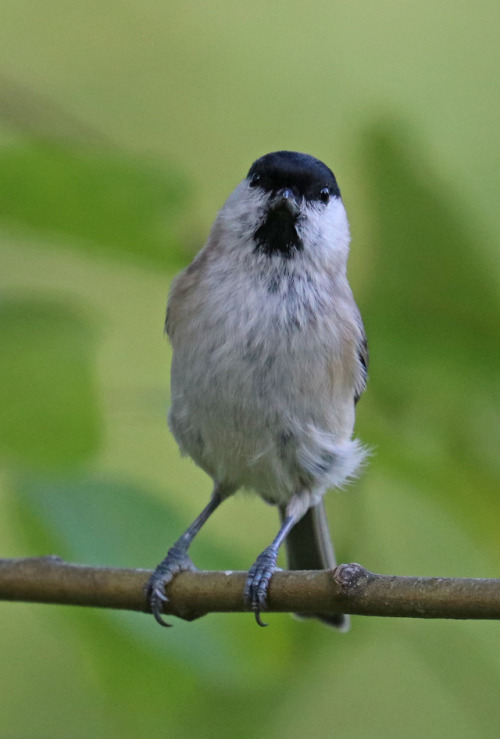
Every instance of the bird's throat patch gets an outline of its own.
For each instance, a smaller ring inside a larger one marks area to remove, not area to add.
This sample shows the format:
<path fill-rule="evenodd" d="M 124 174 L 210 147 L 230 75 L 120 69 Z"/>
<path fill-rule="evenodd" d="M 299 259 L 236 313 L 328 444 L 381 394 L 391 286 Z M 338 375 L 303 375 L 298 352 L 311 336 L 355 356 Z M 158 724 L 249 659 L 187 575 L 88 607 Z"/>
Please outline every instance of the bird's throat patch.
<path fill-rule="evenodd" d="M 256 231 L 254 235 L 255 247 L 255 252 L 259 251 L 269 256 L 279 254 L 286 258 L 291 258 L 304 247 L 296 229 L 297 219 L 292 217 L 289 213 L 278 210 L 269 212 L 266 219 Z"/>

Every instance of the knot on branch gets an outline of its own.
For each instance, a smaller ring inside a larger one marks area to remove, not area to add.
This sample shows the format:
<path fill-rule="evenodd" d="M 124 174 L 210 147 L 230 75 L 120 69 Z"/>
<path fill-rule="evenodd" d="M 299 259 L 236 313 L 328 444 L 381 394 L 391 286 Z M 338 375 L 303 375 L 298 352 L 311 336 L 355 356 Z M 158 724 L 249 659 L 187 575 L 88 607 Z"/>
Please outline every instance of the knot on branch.
<path fill-rule="evenodd" d="M 340 564 L 334 571 L 334 578 L 336 582 L 341 588 L 343 593 L 348 595 L 366 586 L 370 578 L 370 573 L 358 563 Z"/>

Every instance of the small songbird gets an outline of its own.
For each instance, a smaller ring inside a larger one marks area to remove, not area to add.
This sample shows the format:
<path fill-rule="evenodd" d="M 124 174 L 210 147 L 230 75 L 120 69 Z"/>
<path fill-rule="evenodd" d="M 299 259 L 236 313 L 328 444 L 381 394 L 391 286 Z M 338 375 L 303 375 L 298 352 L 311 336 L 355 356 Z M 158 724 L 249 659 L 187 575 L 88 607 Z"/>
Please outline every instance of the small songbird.
<path fill-rule="evenodd" d="M 335 176 L 325 164 L 310 155 L 280 150 L 255 160 L 246 178 L 235 189 L 218 214 L 205 247 L 173 283 L 167 308 L 166 331 L 172 344 L 170 427 L 182 453 L 188 455 L 212 478 L 214 485 L 210 502 L 172 547 L 149 582 L 149 603 L 156 620 L 163 625 L 162 606 L 167 599 L 164 588 L 178 572 L 195 569 L 187 553 L 192 540 L 219 504 L 242 487 L 255 492 L 265 501 L 280 508 L 281 524 L 278 534 L 250 568 L 243 597 L 262 626 L 260 612 L 265 610 L 269 583 L 276 566 L 279 549 L 285 538 L 290 569 L 334 568 L 335 560 L 322 500 L 327 489 L 341 486 L 356 472 L 366 453 L 362 445 L 352 438 L 356 404 L 366 385 L 368 354 L 364 326 L 345 274 L 350 239 L 348 222 Z M 350 623 L 345 615 L 317 614 L 317 618 L 346 631 Z"/>

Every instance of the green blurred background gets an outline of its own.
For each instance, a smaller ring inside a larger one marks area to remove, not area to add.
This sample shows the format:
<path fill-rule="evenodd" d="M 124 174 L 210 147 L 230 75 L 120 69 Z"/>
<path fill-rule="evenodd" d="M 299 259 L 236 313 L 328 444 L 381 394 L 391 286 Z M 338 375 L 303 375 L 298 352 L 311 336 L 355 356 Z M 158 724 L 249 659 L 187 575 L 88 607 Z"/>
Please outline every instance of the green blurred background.
<path fill-rule="evenodd" d="M 370 387 L 358 408 L 357 435 L 375 449 L 368 468 L 348 491 L 328 495 L 328 509 L 340 557 L 383 573 L 487 577 L 500 574 L 499 408 L 500 56 L 498 2 L 295 2 L 204 2 L 3 0 L 0 10 L 0 526 L 2 557 L 56 553 L 74 562 L 152 568 L 208 499 L 211 481 L 180 455 L 167 428 L 169 346 L 161 334 L 169 281 L 203 243 L 216 211 L 256 157 L 281 147 L 308 152 L 328 162 L 339 179 L 352 228 L 351 282 L 364 316 L 371 349 Z M 6 603 L 0 609 L 0 736 L 10 737 L 324 737 L 497 737 L 499 733 L 500 635 L 496 622 L 437 622 L 355 617 L 349 635 L 338 635 L 317 624 L 272 614 L 269 629 L 258 629 L 250 615 L 214 615 L 164 631 L 145 615 Z M 277 512 L 249 496 L 232 499 L 213 518 L 193 548 L 193 559 L 203 568 L 246 569 L 276 531 Z"/>

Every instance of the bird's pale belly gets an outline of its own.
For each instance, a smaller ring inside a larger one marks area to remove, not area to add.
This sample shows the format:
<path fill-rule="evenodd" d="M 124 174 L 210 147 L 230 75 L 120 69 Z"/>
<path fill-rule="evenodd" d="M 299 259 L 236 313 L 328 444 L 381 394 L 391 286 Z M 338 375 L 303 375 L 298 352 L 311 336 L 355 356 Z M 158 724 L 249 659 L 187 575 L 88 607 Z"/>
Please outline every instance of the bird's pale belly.
<path fill-rule="evenodd" d="M 207 374 L 201 372 L 196 378 L 189 371 L 173 388 L 170 425 L 182 451 L 188 454 L 213 477 L 233 489 L 243 487 L 254 490 L 271 503 L 286 503 L 299 489 L 318 490 L 318 495 L 345 476 L 346 456 L 356 454 L 356 443 L 350 441 L 354 420 L 354 406 L 352 400 L 346 400 L 342 387 L 332 386 L 328 395 L 330 403 L 319 402 L 325 395 L 325 384 L 332 381 L 329 375 L 309 371 L 307 356 L 293 367 L 290 356 L 285 361 L 275 356 L 259 364 L 259 372 L 249 370 L 242 355 L 236 365 L 229 369 L 227 360 L 219 366 L 219 372 L 210 372 L 210 383 L 206 381 Z"/>

